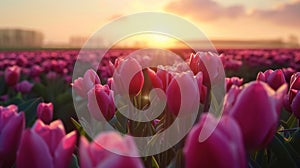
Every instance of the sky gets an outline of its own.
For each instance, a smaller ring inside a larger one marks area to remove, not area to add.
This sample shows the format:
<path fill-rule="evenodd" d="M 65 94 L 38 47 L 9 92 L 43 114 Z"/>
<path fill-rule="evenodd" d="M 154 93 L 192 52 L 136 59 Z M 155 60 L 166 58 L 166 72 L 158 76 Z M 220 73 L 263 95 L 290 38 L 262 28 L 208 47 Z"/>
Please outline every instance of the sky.
<path fill-rule="evenodd" d="M 90 36 L 104 25 L 119 17 L 139 12 L 150 11 L 168 12 L 177 15 L 186 19 L 194 24 L 206 34 L 209 39 L 238 39 L 242 40 L 263 39 L 287 39 L 292 34 L 300 39 L 300 0 L 254 0 L 250 1 L 232 0 L 137 0 L 90 0 L 88 1 L 78 0 L 0 0 L 0 28 L 16 28 L 33 29 L 44 33 L 46 43 L 63 43 L 67 42 L 71 36 Z"/>

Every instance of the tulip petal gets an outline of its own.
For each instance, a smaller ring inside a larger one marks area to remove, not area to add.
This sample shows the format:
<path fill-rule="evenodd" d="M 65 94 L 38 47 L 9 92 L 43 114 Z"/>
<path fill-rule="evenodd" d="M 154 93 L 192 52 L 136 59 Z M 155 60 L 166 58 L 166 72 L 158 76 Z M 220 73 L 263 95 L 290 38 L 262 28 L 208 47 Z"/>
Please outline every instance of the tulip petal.
<path fill-rule="evenodd" d="M 39 168 L 43 167 L 52 168 L 54 167 L 52 157 L 50 153 L 49 149 L 47 145 L 41 137 L 33 131 L 31 130 L 26 130 L 23 134 L 19 149 L 17 155 L 16 166 L 19 168 L 29 168 L 27 167 L 34 168 Z"/>

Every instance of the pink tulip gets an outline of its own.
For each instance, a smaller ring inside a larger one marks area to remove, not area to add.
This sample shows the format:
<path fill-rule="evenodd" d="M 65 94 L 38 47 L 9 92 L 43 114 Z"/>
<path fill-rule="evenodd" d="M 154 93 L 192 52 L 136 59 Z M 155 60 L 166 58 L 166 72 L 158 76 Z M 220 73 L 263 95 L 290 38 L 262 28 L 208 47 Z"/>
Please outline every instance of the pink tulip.
<path fill-rule="evenodd" d="M 102 120 L 104 115 L 104 118 L 109 121 L 111 119 L 112 119 L 115 113 L 115 107 L 113 97 L 113 91 L 106 85 L 96 84 L 88 93 L 88 103 L 87 105 L 90 112 L 92 116 L 98 120 Z"/>
<path fill-rule="evenodd" d="M 293 76 L 292 74 L 290 85 L 290 89 L 300 90 L 300 72 L 295 73 Z"/>
<path fill-rule="evenodd" d="M 28 168 L 26 167 L 37 168 L 42 167 L 63 168 L 68 167 L 71 160 L 72 155 L 76 142 L 76 132 L 74 131 L 66 135 L 63 124 L 60 120 L 53 121 L 50 125 L 45 125 L 39 118 L 31 129 L 27 129 L 23 134 L 19 149 L 17 154 L 16 167 L 21 168 Z"/>
<path fill-rule="evenodd" d="M 167 99 L 167 105 L 168 111 L 172 113 L 176 116 L 177 116 L 180 111 L 180 109 L 185 109 L 181 111 L 183 111 L 187 113 L 192 112 L 192 108 L 197 104 L 199 104 L 200 100 L 198 85 L 198 84 L 192 73 L 193 72 L 187 71 L 189 72 L 184 72 L 180 73 L 173 77 L 166 91 Z M 189 97 L 187 97 L 183 96 L 185 95 Z"/>
<path fill-rule="evenodd" d="M 294 115 L 299 119 L 300 119 L 300 92 L 298 92 L 294 98 L 291 105 L 291 109 Z"/>
<path fill-rule="evenodd" d="M 42 69 L 39 65 L 33 65 L 30 72 L 30 76 L 33 78 L 37 77 L 41 74 L 43 70 Z"/>
<path fill-rule="evenodd" d="M 234 118 L 239 124 L 241 128 L 244 140 L 244 144 L 248 150 L 260 148 L 265 146 L 269 143 L 273 136 L 276 131 L 278 121 L 281 108 L 283 104 L 283 99 L 287 89 L 287 85 L 282 85 L 276 92 L 265 83 L 264 82 L 254 81 L 246 85 L 241 92 L 237 97 L 235 102 L 231 109 L 226 113 Z"/>
<path fill-rule="evenodd" d="M 227 116 L 223 116 L 218 123 L 218 120 L 214 116 L 209 113 L 206 113 L 201 116 L 200 120 L 197 125 L 194 126 L 188 135 L 184 146 L 185 164 L 186 168 L 208 167 L 237 168 L 241 168 L 246 167 L 246 154 L 245 149 L 243 143 L 242 134 L 238 124 L 235 120 Z M 200 135 L 203 134 L 210 132 L 208 131 L 215 125 L 217 125 L 210 136 L 202 142 L 200 140 Z"/>
<path fill-rule="evenodd" d="M 107 132 L 100 134 L 95 138 L 93 142 L 89 143 L 83 136 L 81 139 L 79 150 L 79 160 L 81 168 L 95 168 L 93 167 L 102 168 L 117 168 L 121 167 L 126 168 L 142 168 L 143 166 L 141 160 L 137 157 L 129 157 L 132 156 L 138 156 L 137 149 L 132 138 L 126 135 L 123 137 L 115 132 Z"/>
<path fill-rule="evenodd" d="M 269 86 L 275 90 L 276 90 L 282 85 L 286 83 L 285 77 L 283 71 L 279 69 L 278 69 L 274 71 L 272 70 L 268 70 L 264 72 L 265 73 L 260 72 L 257 77 L 257 80 L 263 81 L 269 84 Z"/>
<path fill-rule="evenodd" d="M 203 86 L 203 76 L 202 72 L 198 72 L 194 78 L 196 79 L 198 87 L 200 97 L 200 101 L 203 105 L 205 102 L 205 101 L 207 94 L 207 88 L 204 84 Z"/>
<path fill-rule="evenodd" d="M 25 120 L 24 113 L 18 113 L 18 109 L 17 106 L 13 105 L 8 105 L 10 106 L 4 107 L 0 106 L 0 159 L 0 167 L 11 167 L 13 164 L 16 158 L 16 154 L 20 141 L 22 133 L 25 127 Z"/>
<path fill-rule="evenodd" d="M 242 90 L 241 87 L 237 87 L 236 85 L 233 85 L 226 94 L 225 97 L 224 102 L 223 113 L 226 114 L 231 110 L 235 103 L 239 94 L 240 94 L 241 90 Z"/>
<path fill-rule="evenodd" d="M 101 82 L 97 74 L 94 70 L 90 69 L 86 71 L 83 78 L 81 77 L 77 78 L 79 79 L 74 80 L 74 83 L 71 84 L 76 93 L 77 94 L 82 97 L 87 97 L 87 92 L 88 94 L 89 90 L 93 88 L 95 84 L 100 84 Z"/>
<path fill-rule="evenodd" d="M 21 68 L 15 65 L 16 66 L 7 67 L 5 70 L 5 83 L 10 86 L 12 86 L 16 85 L 19 80 L 20 76 Z"/>
<path fill-rule="evenodd" d="M 226 84 L 226 91 L 228 92 L 232 85 L 238 86 L 238 87 L 242 85 L 243 82 L 243 78 L 233 77 L 229 78 L 225 78 Z"/>
<path fill-rule="evenodd" d="M 123 94 L 127 94 L 135 96 L 135 95 L 139 94 L 142 89 L 144 82 L 144 77 L 141 66 L 137 60 L 131 57 L 124 59 L 117 59 L 115 66 L 116 66 L 115 73 L 113 77 L 114 83 L 114 87 L 113 88 L 117 90 Z M 125 87 L 129 87 L 130 88 L 125 88 Z"/>
<path fill-rule="evenodd" d="M 17 84 L 16 85 L 15 90 L 22 93 L 29 93 L 31 90 L 33 86 L 34 85 L 29 82 L 30 81 L 25 80 Z"/>
<path fill-rule="evenodd" d="M 39 103 L 37 107 L 37 117 L 43 121 L 44 123 L 48 124 L 52 121 L 53 117 L 53 105 L 50 101 L 50 103 L 45 103 L 41 102 L 43 103 Z"/>

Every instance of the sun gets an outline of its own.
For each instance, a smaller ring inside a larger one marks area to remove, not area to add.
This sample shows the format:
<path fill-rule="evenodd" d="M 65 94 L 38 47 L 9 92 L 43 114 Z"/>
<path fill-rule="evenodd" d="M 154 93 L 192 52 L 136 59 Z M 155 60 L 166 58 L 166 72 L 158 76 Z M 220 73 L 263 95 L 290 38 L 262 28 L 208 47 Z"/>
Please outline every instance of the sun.
<path fill-rule="evenodd" d="M 166 35 L 160 34 L 150 33 L 146 33 L 148 34 L 141 34 L 132 36 L 122 40 L 119 44 L 120 46 L 124 46 L 132 48 L 171 48 L 175 46 L 177 40 L 176 39 Z"/>

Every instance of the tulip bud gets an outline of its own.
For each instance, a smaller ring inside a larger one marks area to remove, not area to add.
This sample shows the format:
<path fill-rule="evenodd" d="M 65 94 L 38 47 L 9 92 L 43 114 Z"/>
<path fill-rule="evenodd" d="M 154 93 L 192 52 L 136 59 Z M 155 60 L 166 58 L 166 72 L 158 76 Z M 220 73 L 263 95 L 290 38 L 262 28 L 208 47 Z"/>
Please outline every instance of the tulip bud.
<path fill-rule="evenodd" d="M 41 119 L 44 123 L 48 124 L 52 121 L 53 117 L 53 105 L 50 101 L 50 103 L 39 103 L 37 109 L 37 115 L 39 119 Z"/>
<path fill-rule="evenodd" d="M 300 118 L 300 92 L 298 92 L 294 98 L 292 102 L 291 107 L 293 113 L 299 120 Z"/>
<path fill-rule="evenodd" d="M 261 71 L 257 76 L 257 80 L 263 81 L 267 83 L 268 83 L 269 86 L 275 90 L 276 90 L 282 85 L 286 83 L 285 77 L 283 71 L 279 69 L 274 71 L 272 70 L 268 70 L 263 73 Z"/>
<path fill-rule="evenodd" d="M 21 69 L 19 68 L 21 67 L 15 66 L 10 66 L 12 67 L 7 67 L 5 70 L 5 83 L 10 86 L 12 86 L 16 85 L 19 80 L 20 76 Z"/>
<path fill-rule="evenodd" d="M 233 77 L 229 78 L 225 78 L 226 84 L 226 91 L 228 92 L 232 85 L 238 86 L 238 87 L 242 85 L 243 82 L 243 78 Z"/>
<path fill-rule="evenodd" d="M 94 70 L 90 69 L 86 71 L 83 78 L 81 77 L 77 78 L 79 79 L 74 80 L 74 84 L 73 82 L 71 85 L 77 94 L 82 97 L 87 97 L 87 92 L 88 94 L 89 90 L 93 88 L 95 84 L 99 84 L 101 83 L 99 78 L 97 74 Z"/>
<path fill-rule="evenodd" d="M 16 158 L 16 154 L 20 141 L 22 133 L 25 127 L 25 120 L 24 113 L 18 113 L 18 109 L 17 106 L 13 105 L 8 105 L 10 106 L 4 107 L 0 106 L 0 159 L 0 167 L 12 167 Z"/>
<path fill-rule="evenodd" d="M 90 112 L 92 116 L 96 118 L 98 120 L 103 120 L 104 118 L 109 121 L 114 116 L 115 112 L 115 107 L 113 97 L 113 91 L 109 89 L 108 85 L 104 85 L 104 86 L 100 84 L 96 84 L 88 93 L 88 103 L 87 105 Z"/>
<path fill-rule="evenodd" d="M 54 167 L 61 168 L 68 167 L 76 144 L 76 132 L 74 131 L 66 135 L 64 128 L 63 123 L 59 120 L 54 121 L 48 125 L 45 125 L 42 121 L 38 119 L 32 128 L 27 130 L 23 133 L 21 142 L 18 150 L 16 162 L 16 167 L 21 168 L 25 168 L 29 167 L 33 168 L 44 167 Z"/>
<path fill-rule="evenodd" d="M 141 66 L 137 60 L 131 57 L 130 57 L 126 59 L 118 59 L 116 62 L 116 66 L 115 73 L 113 77 L 114 83 L 114 89 L 122 94 L 128 94 L 134 96 L 138 94 L 139 94 L 142 89 L 144 82 L 144 77 Z M 125 89 L 130 89 L 128 90 L 123 90 Z"/>
<path fill-rule="evenodd" d="M 79 146 L 80 167 L 85 168 L 105 167 L 114 168 L 124 167 L 137 168 L 143 168 L 143 165 L 141 161 L 138 157 L 129 157 L 132 156 L 137 156 L 138 154 L 137 149 L 132 138 L 130 136 L 126 136 L 122 137 L 122 136 L 115 132 L 106 132 L 100 134 L 95 138 L 93 142 L 89 143 L 84 137 L 81 137 L 80 148 Z"/>
<path fill-rule="evenodd" d="M 176 76 L 172 78 L 172 80 L 167 88 L 166 92 L 167 98 L 167 105 L 169 112 L 173 113 L 176 117 L 180 111 L 181 110 L 187 113 L 191 113 L 193 108 L 200 103 L 200 97 L 199 93 L 198 84 L 192 73 L 193 72 L 187 71 L 189 72 L 185 72 L 177 74 Z"/>
<path fill-rule="evenodd" d="M 235 120 L 227 116 L 223 116 L 218 123 L 218 120 L 214 116 L 209 113 L 206 113 L 201 116 L 199 123 L 194 126 L 188 135 L 184 146 L 185 164 L 186 168 L 207 167 L 237 168 L 241 168 L 246 167 L 246 154 L 243 142 L 241 131 L 238 125 Z M 200 141 L 201 135 L 208 134 L 213 126 L 216 126 L 212 133 L 204 141 Z"/>
<path fill-rule="evenodd" d="M 282 85 L 276 92 L 263 82 L 256 81 L 248 83 L 245 87 L 239 94 L 234 104 L 227 114 L 233 117 L 239 124 L 241 128 L 245 145 L 248 150 L 256 149 L 261 148 L 265 146 L 269 143 L 273 136 L 276 131 L 278 119 L 279 119 L 280 110 L 282 106 L 285 93 L 287 89 L 287 85 Z"/>
<path fill-rule="evenodd" d="M 21 82 L 16 85 L 15 90 L 22 93 L 29 93 L 31 90 L 33 86 L 33 84 L 32 84 L 26 80 L 25 80 Z"/>

